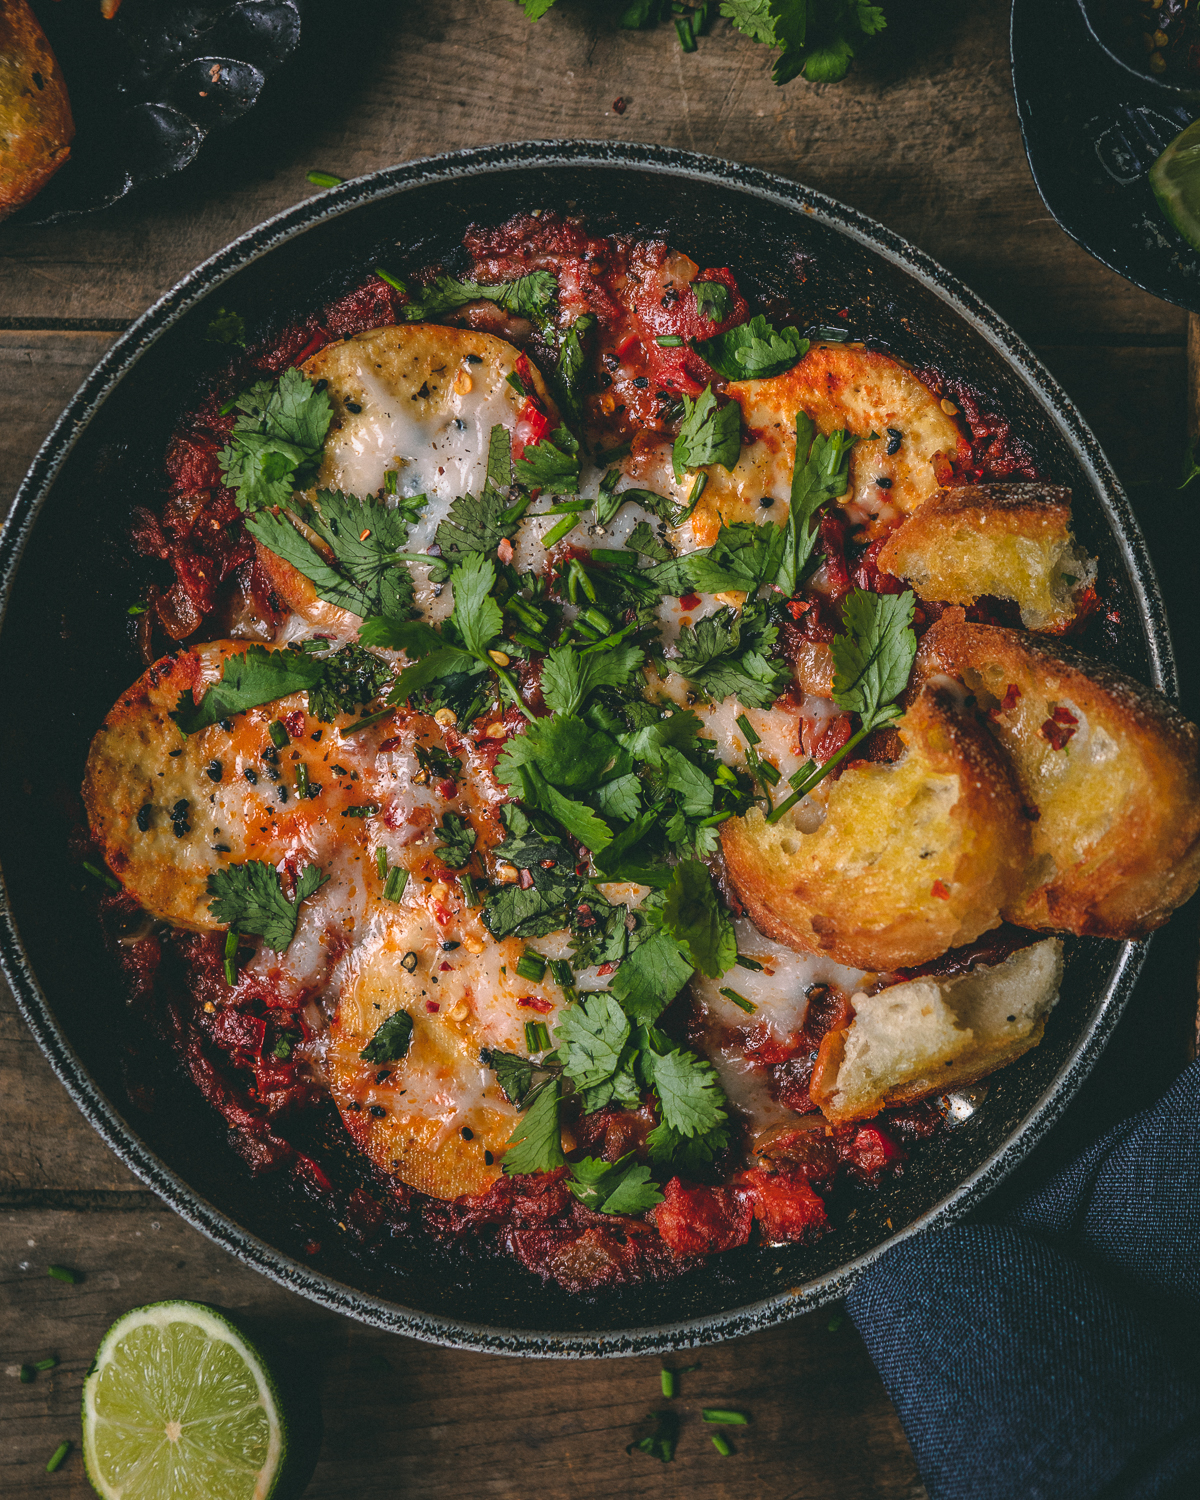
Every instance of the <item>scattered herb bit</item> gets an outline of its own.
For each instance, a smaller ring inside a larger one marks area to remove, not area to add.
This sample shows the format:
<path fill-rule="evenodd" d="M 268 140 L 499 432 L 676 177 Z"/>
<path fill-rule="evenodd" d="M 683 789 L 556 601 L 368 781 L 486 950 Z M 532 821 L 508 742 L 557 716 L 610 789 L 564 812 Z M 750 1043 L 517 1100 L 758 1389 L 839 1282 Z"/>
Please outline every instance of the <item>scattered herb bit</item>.
<path fill-rule="evenodd" d="M 722 1456 L 730 1456 L 734 1451 L 728 1439 L 722 1433 L 715 1433 L 711 1435 L 711 1441 L 718 1454 Z"/>
<path fill-rule="evenodd" d="M 219 462 L 227 484 L 235 491 L 238 507 L 245 511 L 286 504 L 294 491 L 303 489 L 315 481 L 333 411 L 327 392 L 308 381 L 296 368 L 285 369 L 278 382 L 260 381 L 235 399 L 232 409 L 240 413 L 234 423 L 228 446 L 219 453 Z"/>
<path fill-rule="evenodd" d="M 719 993 L 728 999 L 746 1013 L 755 1013 L 757 1006 L 732 988 L 720 988 Z"/>
<path fill-rule="evenodd" d="M 679 1418 L 674 1412 L 650 1412 L 648 1419 L 656 1423 L 655 1432 L 629 1445 L 625 1452 L 640 1451 L 665 1463 L 673 1461 L 679 1433 Z"/>
<path fill-rule="evenodd" d="M 669 1400 L 675 1397 L 677 1389 L 676 1372 L 672 1369 L 663 1366 L 660 1372 L 660 1380 L 662 1395 Z"/>
<path fill-rule="evenodd" d="M 544 1022 L 529 1021 L 525 1023 L 524 1029 L 527 1051 L 532 1054 L 549 1051 L 552 1044 L 548 1029 Z"/>
<path fill-rule="evenodd" d="M 321 661 L 308 654 L 289 650 L 272 650 L 259 646 L 250 646 L 245 652 L 225 659 L 220 680 L 209 685 L 198 705 L 191 690 L 182 692 L 171 717 L 185 735 L 191 735 L 232 715 L 316 686 L 326 670 Z"/>
<path fill-rule="evenodd" d="M 245 320 L 240 314 L 221 307 L 208 325 L 205 336 L 207 342 L 245 347 L 246 343 L 246 331 Z"/>
<path fill-rule="evenodd" d="M 58 1265 L 49 1265 L 46 1273 L 52 1278 L 70 1285 L 76 1285 L 80 1279 L 79 1274 L 68 1268 Z"/>
<path fill-rule="evenodd" d="M 374 1063 L 398 1062 L 404 1058 L 409 1048 L 413 1031 L 412 1016 L 406 1010 L 398 1010 L 383 1022 L 359 1055 L 362 1060 Z"/>
<path fill-rule="evenodd" d="M 515 966 L 515 972 L 523 978 L 538 984 L 544 977 L 547 966 L 547 960 L 533 950 L 525 949 Z"/>
<path fill-rule="evenodd" d="M 33 1367 L 27 1364 L 21 1364 L 19 1368 L 18 1375 L 20 1383 L 27 1384 L 33 1383 L 35 1379 L 35 1372 Z"/>
<path fill-rule="evenodd" d="M 268 727 L 268 734 L 274 746 L 278 749 L 286 748 L 290 743 L 290 737 L 284 724 L 279 720 L 273 720 Z"/>
<path fill-rule="evenodd" d="M 464 901 L 467 907 L 472 908 L 478 905 L 478 898 L 473 879 L 468 875 L 464 874 L 459 876 L 459 883 Z"/>
<path fill-rule="evenodd" d="M 71 1449 L 72 1445 L 69 1441 L 64 1441 L 51 1455 L 45 1467 L 47 1473 L 53 1473 L 61 1466 Z"/>
<path fill-rule="evenodd" d="M 324 188 L 331 188 L 342 184 L 344 179 L 333 174 L 318 170 L 310 170 L 306 175 L 307 181 L 312 185 Z"/>
<path fill-rule="evenodd" d="M 686 393 L 683 397 L 684 419 L 672 453 L 675 480 L 681 482 L 685 470 L 718 463 L 729 470 L 737 462 L 741 444 L 741 409 L 735 401 L 720 407 L 710 385 L 693 401 Z"/>
<path fill-rule="evenodd" d="M 457 870 L 466 865 L 474 850 L 477 836 L 475 830 L 463 815 L 448 811 L 443 817 L 441 826 L 437 830 L 437 855 L 448 868 Z"/>
<path fill-rule="evenodd" d="M 549 317 L 558 290 L 557 279 L 548 271 L 535 271 L 514 281 L 490 285 L 458 280 L 446 275 L 437 276 L 428 286 L 412 289 L 409 303 L 400 310 L 400 317 L 409 322 L 424 321 L 479 300 L 492 301 L 506 311 L 540 323 Z"/>
<path fill-rule="evenodd" d="M 685 341 L 681 336 L 673 335 L 661 335 L 655 337 L 655 342 L 659 347 L 668 348 L 680 347 L 684 345 Z"/>
<path fill-rule="evenodd" d="M 359 819 L 375 816 L 379 810 L 378 804 L 373 803 L 359 804 L 350 806 L 343 810 L 342 816 Z"/>
<path fill-rule="evenodd" d="M 226 934 L 224 949 L 224 972 L 226 983 L 232 988 L 237 984 L 237 966 L 236 961 L 239 942 L 239 934 L 235 927 L 230 927 Z"/>
<path fill-rule="evenodd" d="M 794 366 L 808 351 L 809 341 L 801 336 L 793 325 L 777 330 L 760 314 L 748 321 L 711 338 L 693 343 L 696 351 L 717 373 L 730 380 L 766 379 L 783 373 Z"/>
<path fill-rule="evenodd" d="M 701 1413 L 702 1419 L 705 1423 L 728 1425 L 747 1425 L 749 1420 L 745 1414 L 736 1411 L 721 1409 L 702 1409 Z"/>
<path fill-rule="evenodd" d="M 286 1062 L 291 1059 L 295 1045 L 299 1038 L 296 1033 L 284 1032 L 277 1038 L 272 1049 L 272 1055 L 278 1060 Z"/>
<path fill-rule="evenodd" d="M 612 1214 L 636 1214 L 663 1202 L 663 1195 L 650 1179 L 651 1167 L 633 1161 L 631 1152 L 614 1164 L 588 1157 L 570 1165 L 571 1177 L 567 1184 L 574 1196 L 594 1211 Z"/>
<path fill-rule="evenodd" d="M 218 922 L 226 924 L 240 932 L 260 935 L 268 947 L 279 954 L 285 952 L 294 935 L 300 905 L 330 878 L 310 863 L 299 873 L 292 902 L 285 896 L 280 877 L 274 867 L 262 861 L 250 861 L 212 873 L 208 878 L 209 911 Z"/>
<path fill-rule="evenodd" d="M 510 1175 L 552 1171 L 565 1163 L 560 1136 L 559 1113 L 561 1085 L 553 1078 L 537 1095 L 527 1112 L 521 1117 L 508 1141 L 503 1163 L 504 1171 Z"/>
<path fill-rule="evenodd" d="M 845 1319 L 845 1312 L 842 1310 L 837 1310 L 830 1318 L 827 1324 L 827 1330 L 832 1333 L 836 1333 L 844 1323 Z"/>
<path fill-rule="evenodd" d="M 699 312 L 715 324 L 723 322 L 732 312 L 732 295 L 729 289 L 724 283 L 717 281 L 693 281 L 692 286 Z"/>
<path fill-rule="evenodd" d="M 566 427 L 561 426 L 538 442 L 525 448 L 523 457 L 513 465 L 513 472 L 517 482 L 526 487 L 550 491 L 554 493 L 572 493 L 577 492 L 580 472 L 579 443 Z"/>
<path fill-rule="evenodd" d="M 374 274 L 395 290 L 403 294 L 408 294 L 406 285 L 383 268 L 376 265 L 374 269 Z M 395 493 L 395 471 L 389 471 L 388 477 L 391 481 L 388 493 Z"/>
<path fill-rule="evenodd" d="M 586 342 L 596 322 L 594 315 L 586 314 L 576 318 L 563 335 L 560 343 L 555 391 L 560 408 L 569 423 L 578 429 L 582 424 L 584 415 L 583 400 L 587 370 Z"/>
<path fill-rule="evenodd" d="M 116 892 L 122 889 L 120 882 L 108 872 L 89 861 L 81 861 L 81 867 L 85 873 L 104 884 L 108 889 Z"/>

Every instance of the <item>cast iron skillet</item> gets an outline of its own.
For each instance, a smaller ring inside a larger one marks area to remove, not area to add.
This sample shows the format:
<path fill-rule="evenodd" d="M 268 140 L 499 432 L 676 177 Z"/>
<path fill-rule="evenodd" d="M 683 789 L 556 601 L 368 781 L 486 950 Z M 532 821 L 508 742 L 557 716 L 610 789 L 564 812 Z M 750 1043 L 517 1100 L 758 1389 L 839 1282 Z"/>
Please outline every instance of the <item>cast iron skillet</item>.
<path fill-rule="evenodd" d="M 158 1108 L 146 1114 L 125 1093 L 120 996 L 68 858 L 64 840 L 89 738 L 112 701 L 140 672 L 125 613 L 141 585 L 123 540 L 130 504 L 153 493 L 167 436 L 226 356 L 203 335 L 218 306 L 242 312 L 254 336 L 322 303 L 381 263 L 399 272 L 453 252 L 470 221 L 502 221 L 519 209 L 554 207 L 581 212 L 603 227 L 662 233 L 703 265 L 727 265 L 773 309 L 789 304 L 802 327 L 847 309 L 852 325 L 914 362 L 968 375 L 1031 446 L 1048 477 L 1073 488 L 1078 529 L 1100 561 L 1107 596 L 1120 615 L 1103 650 L 1116 665 L 1170 693 L 1176 688 L 1171 648 L 1155 579 L 1132 513 L 1095 439 L 1049 374 L 994 313 L 928 258 L 862 215 L 794 183 L 730 163 L 659 148 L 591 142 L 541 143 L 462 151 L 354 180 L 253 230 L 183 280 L 118 340 L 69 406 L 32 466 L 0 539 L 0 579 L 7 608 L 0 633 L 0 861 L 4 874 L 0 959 L 36 1038 L 81 1110 L 119 1156 L 186 1219 L 251 1266 L 319 1303 L 379 1326 L 445 1344 L 538 1356 L 621 1355 L 742 1335 L 844 1294 L 857 1273 L 894 1240 L 963 1215 L 1045 1134 L 1089 1070 L 1128 997 L 1142 960 L 1141 946 L 1080 939 L 1070 944 L 1066 985 L 1041 1047 L 1001 1074 L 969 1123 L 922 1149 L 904 1177 L 859 1200 L 855 1216 L 814 1248 L 742 1249 L 676 1281 L 582 1299 L 539 1283 L 512 1261 L 474 1263 L 416 1240 L 374 1260 L 352 1253 L 331 1225 L 318 1229 L 277 1181 L 252 1179 L 229 1148 L 219 1121 L 190 1086 L 164 1081 Z"/>

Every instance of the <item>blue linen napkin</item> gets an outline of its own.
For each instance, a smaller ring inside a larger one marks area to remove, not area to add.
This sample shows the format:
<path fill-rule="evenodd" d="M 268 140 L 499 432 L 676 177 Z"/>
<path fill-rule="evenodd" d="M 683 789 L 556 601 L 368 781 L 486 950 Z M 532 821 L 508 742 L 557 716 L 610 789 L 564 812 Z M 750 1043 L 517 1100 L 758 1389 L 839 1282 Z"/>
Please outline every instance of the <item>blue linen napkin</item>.
<path fill-rule="evenodd" d="M 971 1222 L 904 1241 L 861 1277 L 846 1303 L 898 1410 L 932 1500 L 1144 1500 L 1200 1494 L 1200 1071 L 1200 1060 L 1188 1066 L 1156 1104 L 1116 1126 L 1064 1167 L 1057 1169 L 1008 1207 L 984 1206 Z M 1160 965 L 1151 963 L 1138 991 L 1147 1002 Z M 1105 1061 L 1110 1062 L 1133 1018 L 1126 1018 Z M 1082 1111 L 1073 1109 L 1076 1136 Z"/>

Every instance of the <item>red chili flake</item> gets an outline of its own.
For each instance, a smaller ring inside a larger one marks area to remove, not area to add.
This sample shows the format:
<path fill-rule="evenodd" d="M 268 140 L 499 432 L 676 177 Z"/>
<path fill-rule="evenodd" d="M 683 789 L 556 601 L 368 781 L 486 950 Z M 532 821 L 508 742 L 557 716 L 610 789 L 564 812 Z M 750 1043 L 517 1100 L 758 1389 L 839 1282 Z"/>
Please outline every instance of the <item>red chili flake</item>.
<path fill-rule="evenodd" d="M 786 606 L 793 619 L 798 620 L 810 609 L 811 605 L 809 601 L 794 599 L 789 601 Z"/>
<path fill-rule="evenodd" d="M 931 891 L 932 896 L 944 900 L 950 899 L 951 892 L 949 888 L 942 880 L 938 879 L 933 884 Z"/>
<path fill-rule="evenodd" d="M 377 749 L 378 753 L 388 752 L 397 749 L 401 742 L 400 736 L 393 736 L 387 738 L 378 745 Z"/>
<path fill-rule="evenodd" d="M 701 601 L 701 597 L 698 593 L 690 592 L 688 594 L 680 596 L 679 601 L 682 610 L 694 610 L 699 607 Z"/>
<path fill-rule="evenodd" d="M 612 963 L 606 963 L 598 968 L 597 973 L 598 977 L 604 977 L 614 972 L 616 965 Z"/>
<path fill-rule="evenodd" d="M 1051 717 L 1056 723 L 1066 725 L 1077 725 L 1079 721 L 1077 717 L 1069 710 L 1061 706 L 1054 706 L 1051 711 Z"/>
<path fill-rule="evenodd" d="M 1016 704 L 1022 695 L 1018 687 L 1014 684 L 1008 684 L 1000 708 L 1001 713 L 1010 713 L 1015 708 Z"/>
<path fill-rule="evenodd" d="M 451 972 L 452 970 L 451 965 L 446 962 L 442 962 L 439 967 L 439 972 Z"/>
<path fill-rule="evenodd" d="M 289 735 L 292 739 L 298 739 L 303 736 L 305 727 L 305 716 L 302 710 L 296 710 L 282 716 L 282 722 Z"/>
<path fill-rule="evenodd" d="M 615 113 L 619 115 L 623 115 L 627 106 L 624 98 L 619 96 L 612 102 L 612 108 Z"/>
<path fill-rule="evenodd" d="M 429 1013 L 437 1013 L 440 1009 L 440 1005 L 438 1002 L 430 1001 L 426 1001 L 426 1008 Z"/>
<path fill-rule="evenodd" d="M 533 884 L 533 879 L 529 870 L 523 867 L 519 873 L 518 883 L 521 890 L 528 890 Z"/>
<path fill-rule="evenodd" d="M 457 794 L 457 784 L 455 780 L 451 778 L 445 778 L 438 781 L 434 784 L 434 789 L 439 796 L 445 800 L 450 800 Z"/>
<path fill-rule="evenodd" d="M 370 529 L 365 529 L 360 535 L 360 541 L 365 541 L 370 537 L 371 533 Z"/>
<path fill-rule="evenodd" d="M 314 1240 L 309 1240 L 305 1245 L 304 1250 L 307 1255 L 314 1255 L 320 1252 L 321 1246 L 321 1242 Z"/>
<path fill-rule="evenodd" d="M 518 1001 L 519 1006 L 530 1008 L 542 1015 L 552 1010 L 553 1006 L 551 1002 L 536 996 L 520 997 Z"/>
<path fill-rule="evenodd" d="M 1074 724 L 1056 722 L 1055 718 L 1048 718 L 1040 727 L 1039 732 L 1055 750 L 1062 750 L 1077 731 Z"/>
<path fill-rule="evenodd" d="M 615 352 L 619 359 L 624 359 L 628 353 L 639 345 L 640 341 L 639 336 L 632 332 L 628 334 L 617 344 Z"/>

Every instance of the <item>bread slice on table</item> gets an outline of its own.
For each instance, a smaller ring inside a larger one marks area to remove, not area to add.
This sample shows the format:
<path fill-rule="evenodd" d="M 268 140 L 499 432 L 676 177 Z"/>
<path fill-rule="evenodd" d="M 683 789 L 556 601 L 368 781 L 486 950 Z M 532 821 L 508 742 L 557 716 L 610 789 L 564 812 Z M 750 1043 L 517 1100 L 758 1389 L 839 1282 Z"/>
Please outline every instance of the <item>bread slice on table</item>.
<path fill-rule="evenodd" d="M 858 763 L 821 783 L 803 802 L 772 825 L 759 807 L 722 825 L 722 849 L 733 886 L 754 923 L 770 937 L 798 950 L 825 952 L 852 968 L 887 970 L 920 965 L 998 925 L 1001 908 L 1014 901 L 1029 860 L 1028 822 L 1002 755 L 959 694 L 933 686 L 918 695 L 898 728 L 906 752 L 895 763 Z"/>
<path fill-rule="evenodd" d="M 942 489 L 894 532 L 878 555 L 879 569 L 909 582 L 920 599 L 966 606 L 985 596 L 1015 601 L 1023 623 L 1028 630 L 1060 632 L 1072 623 L 1096 576 L 1096 563 L 1076 541 L 1071 530 L 1070 491 L 1063 487 L 1039 484 L 994 484 Z"/>
<path fill-rule="evenodd" d="M 848 1028 L 830 1033 L 823 1039 L 810 1086 L 811 1096 L 831 1122 L 838 1123 L 875 1115 L 886 1106 L 904 1104 L 975 1081 L 1016 1059 L 1041 1041 L 1048 1013 L 1057 999 L 1063 970 L 1062 945 L 1059 939 L 1046 939 L 1015 952 L 998 965 L 976 969 L 953 979 L 920 978 L 851 999 L 855 1017 Z"/>
<path fill-rule="evenodd" d="M 976 699 L 1013 766 L 1022 794 L 1034 818 L 1030 827 L 1033 861 L 1025 893 L 1004 906 L 1007 919 L 1021 926 L 1136 939 L 1163 924 L 1200 884 L 1200 734 L 1164 696 L 1066 647 L 1011 630 L 967 622 L 951 610 L 924 635 L 917 654 L 914 685 L 938 680 L 942 673 L 963 683 Z"/>
<path fill-rule="evenodd" d="M 68 160 L 75 129 L 63 74 L 49 42 L 27 0 L 5 0 L 0 6 L 0 220 L 29 202 Z"/>

